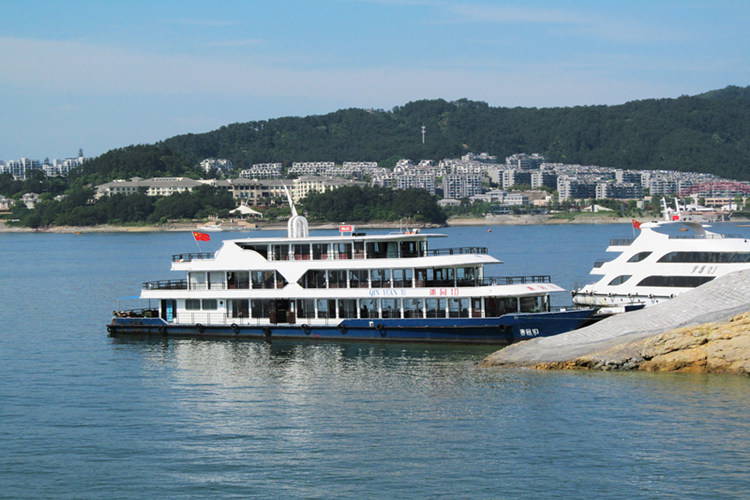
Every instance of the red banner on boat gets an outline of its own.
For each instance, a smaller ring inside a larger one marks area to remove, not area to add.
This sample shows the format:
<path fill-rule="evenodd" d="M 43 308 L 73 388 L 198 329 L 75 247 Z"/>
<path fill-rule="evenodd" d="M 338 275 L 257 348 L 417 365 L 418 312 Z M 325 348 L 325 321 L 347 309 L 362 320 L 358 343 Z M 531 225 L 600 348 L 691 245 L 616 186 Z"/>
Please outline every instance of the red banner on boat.
<path fill-rule="evenodd" d="M 339 227 L 339 231 L 342 232 L 353 232 L 353 226 L 351 225 L 340 225 Z"/>
<path fill-rule="evenodd" d="M 641 223 L 634 219 L 632 219 L 632 223 L 634 228 L 639 229 L 640 229 L 641 225 Z"/>
<path fill-rule="evenodd" d="M 210 237 L 209 234 L 204 233 L 200 232 L 193 232 L 193 235 L 196 241 L 210 241 Z"/>

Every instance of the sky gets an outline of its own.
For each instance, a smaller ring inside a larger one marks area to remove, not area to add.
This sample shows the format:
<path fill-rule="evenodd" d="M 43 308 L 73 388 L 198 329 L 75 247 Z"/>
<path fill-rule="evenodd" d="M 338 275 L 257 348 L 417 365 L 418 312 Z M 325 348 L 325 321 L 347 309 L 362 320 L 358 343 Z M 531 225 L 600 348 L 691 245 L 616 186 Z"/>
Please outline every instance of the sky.
<path fill-rule="evenodd" d="M 149 144 L 180 134 L 206 132 L 231 123 L 327 113 L 346 108 L 389 110 L 418 99 L 475 100 L 502 107 L 556 107 L 623 103 L 634 100 L 692 95 L 733 85 L 750 86 L 750 0 L 609 0 L 551 1 L 334 0 L 88 1 L 0 0 L 0 160 L 76 157 L 79 147 L 90 157 L 133 144 Z"/>

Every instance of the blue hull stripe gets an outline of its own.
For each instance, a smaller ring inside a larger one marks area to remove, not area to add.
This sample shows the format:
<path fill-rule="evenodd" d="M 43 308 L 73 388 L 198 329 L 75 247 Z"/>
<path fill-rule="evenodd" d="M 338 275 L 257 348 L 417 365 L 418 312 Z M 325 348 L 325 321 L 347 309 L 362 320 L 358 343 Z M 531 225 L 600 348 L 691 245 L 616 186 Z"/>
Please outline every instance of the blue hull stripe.
<path fill-rule="evenodd" d="M 555 335 L 581 327 L 589 320 L 595 309 L 583 309 L 558 312 L 509 314 L 498 318 L 433 318 L 411 319 L 345 319 L 337 326 L 309 326 L 304 323 L 257 326 L 243 325 L 233 327 L 228 325 L 171 325 L 158 318 L 116 318 L 107 328 L 112 336 L 148 335 L 162 335 L 180 337 L 197 337 L 279 339 L 351 340 L 432 342 L 493 344 L 505 344 L 524 339 Z"/>

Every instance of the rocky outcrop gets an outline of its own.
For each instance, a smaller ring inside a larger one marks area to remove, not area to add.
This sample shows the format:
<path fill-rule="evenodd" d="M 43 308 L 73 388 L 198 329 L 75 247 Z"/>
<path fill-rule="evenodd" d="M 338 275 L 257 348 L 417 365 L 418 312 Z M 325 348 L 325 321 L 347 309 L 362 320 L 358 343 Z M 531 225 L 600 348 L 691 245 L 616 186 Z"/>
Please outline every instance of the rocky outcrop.
<path fill-rule="evenodd" d="M 573 369 L 635 369 L 649 371 L 664 371 L 728 373 L 750 374 L 750 269 L 726 275 L 679 296 L 673 300 L 637 311 L 614 316 L 582 329 L 551 337 L 535 339 L 515 344 L 494 353 L 483 360 L 479 366 L 531 366 L 539 368 Z"/>
<path fill-rule="evenodd" d="M 580 369 L 611 370 L 618 369 L 657 372 L 716 373 L 750 375 L 750 311 L 732 318 L 726 322 L 710 323 L 692 327 L 686 327 L 644 339 L 623 344 L 614 348 L 564 361 L 538 363 L 532 366 L 541 369 Z"/>

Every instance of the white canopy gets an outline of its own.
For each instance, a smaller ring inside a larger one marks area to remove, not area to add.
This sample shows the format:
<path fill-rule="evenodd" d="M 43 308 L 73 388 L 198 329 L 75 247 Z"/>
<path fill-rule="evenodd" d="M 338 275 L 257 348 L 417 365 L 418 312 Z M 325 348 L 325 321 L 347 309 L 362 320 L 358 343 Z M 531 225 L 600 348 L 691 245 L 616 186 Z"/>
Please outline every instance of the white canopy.
<path fill-rule="evenodd" d="M 242 215 L 257 215 L 262 216 L 262 213 L 255 210 L 247 206 L 247 205 L 242 204 L 236 208 L 232 210 L 230 210 L 230 213 L 238 213 Z"/>

